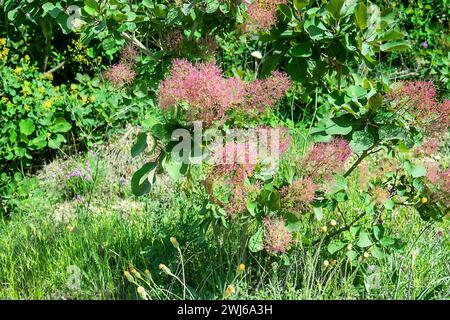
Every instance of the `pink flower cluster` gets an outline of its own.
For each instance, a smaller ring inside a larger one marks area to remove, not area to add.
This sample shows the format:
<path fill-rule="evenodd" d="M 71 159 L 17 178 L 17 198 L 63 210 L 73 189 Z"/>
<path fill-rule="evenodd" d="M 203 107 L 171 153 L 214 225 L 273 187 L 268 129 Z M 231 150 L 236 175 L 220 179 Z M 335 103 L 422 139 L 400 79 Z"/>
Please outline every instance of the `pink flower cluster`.
<path fill-rule="evenodd" d="M 235 217 L 239 214 L 245 212 L 247 209 L 247 199 L 254 199 L 260 191 L 261 187 L 259 184 L 253 185 L 242 184 L 234 186 L 229 202 L 221 204 L 222 206 L 227 212 L 229 217 Z"/>
<path fill-rule="evenodd" d="M 170 32 L 169 32 L 164 35 L 163 36 L 163 42 L 162 44 L 164 49 L 171 51 L 177 52 L 178 54 L 181 50 L 181 46 L 183 41 L 183 33 L 179 30 L 174 30 Z"/>
<path fill-rule="evenodd" d="M 246 185 L 246 179 L 252 176 L 254 172 L 256 164 L 269 154 L 275 156 L 281 157 L 284 152 L 289 148 L 291 139 L 288 130 L 284 128 L 269 128 L 261 126 L 254 131 L 256 139 L 250 140 L 245 132 L 240 138 L 243 142 L 236 142 L 234 141 L 223 144 L 225 145 L 212 146 L 214 167 L 211 173 L 207 179 L 212 186 L 215 182 L 223 184 L 232 191 L 229 203 L 221 204 L 232 217 L 237 213 L 245 211 L 246 207 L 247 196 L 257 192 L 258 187 Z"/>
<path fill-rule="evenodd" d="M 306 156 L 299 160 L 298 167 L 301 168 L 301 178 L 296 179 L 292 184 L 285 186 L 280 190 L 280 194 L 282 201 L 282 206 L 287 210 L 297 213 L 304 212 L 308 210 L 315 197 L 315 193 L 321 186 L 328 187 L 325 183 L 329 183 L 334 179 L 333 175 L 342 172 L 345 168 L 347 161 L 352 154 L 352 151 L 347 141 L 337 138 L 328 143 L 318 143 L 311 146 L 307 152 Z"/>
<path fill-rule="evenodd" d="M 388 95 L 388 99 L 395 102 L 400 112 L 407 112 L 414 117 L 413 123 L 422 126 L 425 132 L 429 134 L 433 134 L 445 132 L 449 127 L 450 101 L 446 100 L 442 103 L 438 103 L 436 100 L 436 90 L 434 84 L 431 82 L 413 81 L 399 83 Z"/>
<path fill-rule="evenodd" d="M 120 55 L 120 63 L 126 64 L 132 66 L 136 63 L 137 55 L 138 57 L 138 52 L 135 46 L 129 45 L 127 45 L 121 50 Z"/>
<path fill-rule="evenodd" d="M 437 184 L 441 177 L 441 170 L 440 166 L 436 161 L 432 160 L 427 160 L 429 161 L 425 161 L 424 165 L 426 169 L 426 179 L 433 184 Z"/>
<path fill-rule="evenodd" d="M 389 199 L 390 195 L 388 191 L 384 188 L 380 186 L 375 186 L 371 191 L 373 199 L 374 202 L 378 204 L 383 204 Z"/>
<path fill-rule="evenodd" d="M 247 13 L 249 18 L 249 22 L 248 29 L 252 31 L 263 31 L 271 29 L 277 22 L 277 16 L 276 9 L 279 4 L 285 4 L 288 2 L 285 0 L 254 0 L 251 4 L 245 1 L 248 5 Z"/>
<path fill-rule="evenodd" d="M 291 147 L 292 139 L 288 129 L 284 127 L 273 128 L 267 127 L 263 125 L 259 125 L 256 130 L 256 134 L 258 138 L 259 145 L 264 154 L 271 155 L 276 155 L 280 157 Z"/>
<path fill-rule="evenodd" d="M 131 46 L 127 46 L 122 49 L 120 55 L 120 59 L 119 63 L 115 64 L 105 71 L 103 75 L 114 87 L 119 88 L 129 85 L 133 82 L 136 76 L 136 73 L 133 69 L 133 65 L 135 64 L 137 56 L 137 51 L 135 47 Z"/>
<path fill-rule="evenodd" d="M 245 179 L 253 174 L 254 168 L 258 158 L 256 145 L 248 143 L 231 142 L 226 144 L 221 149 L 217 150 L 215 155 L 221 158 L 217 161 L 223 162 L 217 164 L 214 169 L 214 176 L 218 179 L 225 177 L 230 178 L 233 184 L 241 184 Z"/>
<path fill-rule="evenodd" d="M 170 75 L 160 83 L 158 99 L 159 105 L 165 111 L 183 102 L 187 104 L 186 117 L 188 121 L 200 120 L 208 127 L 215 122 L 223 122 L 228 111 L 234 108 L 239 107 L 246 111 L 262 112 L 265 108 L 273 106 L 277 100 L 282 98 L 291 84 L 289 78 L 283 73 L 276 72 L 269 78 L 246 83 L 237 77 L 229 78 L 224 78 L 221 71 L 215 63 L 201 63 L 194 65 L 184 59 L 175 59 L 170 69 Z"/>
<path fill-rule="evenodd" d="M 265 230 L 264 247 L 267 252 L 272 255 L 281 254 L 285 253 L 289 249 L 292 242 L 293 241 L 291 232 L 286 228 L 284 219 L 276 217 L 266 217 L 264 220 Z"/>
<path fill-rule="evenodd" d="M 432 200 L 436 202 L 439 201 L 443 201 L 446 206 L 449 207 L 450 193 L 450 169 L 442 170 L 438 163 L 434 161 L 430 160 L 425 162 L 426 174 L 426 179 L 433 185 L 431 186 L 432 192 Z"/>
<path fill-rule="evenodd" d="M 223 121 L 226 113 L 240 98 L 243 85 L 236 79 L 225 79 L 222 75 L 221 70 L 214 63 L 201 63 L 194 65 L 183 59 L 175 59 L 170 69 L 170 76 L 161 82 L 159 89 L 159 105 L 163 110 L 167 110 L 181 102 L 186 102 L 189 106 L 187 113 L 187 120 L 191 121 L 198 120 L 203 121 L 207 126 L 216 121 Z"/>
<path fill-rule="evenodd" d="M 246 210 L 246 198 L 248 191 L 248 187 L 244 181 L 253 174 L 257 158 L 257 152 L 256 145 L 246 142 L 229 142 L 224 145 L 213 146 L 213 160 L 216 164 L 207 178 L 206 183 L 208 187 L 208 191 L 215 200 L 214 187 L 217 182 L 230 191 L 229 201 L 225 203 L 216 203 L 222 206 L 227 212 L 230 218 Z"/>
<path fill-rule="evenodd" d="M 282 206 L 286 209 L 298 213 L 308 210 L 310 205 L 314 199 L 315 193 L 318 188 L 311 178 L 301 178 L 296 180 L 290 185 L 286 186 L 281 189 L 280 195 L 282 199 Z"/>
<path fill-rule="evenodd" d="M 422 146 L 419 148 L 415 149 L 416 154 L 425 156 L 430 157 L 434 155 L 438 152 L 439 149 L 441 144 L 440 140 L 436 137 L 432 137 L 430 138 L 424 138 L 422 142 Z"/>
<path fill-rule="evenodd" d="M 272 106 L 286 94 L 292 83 L 287 74 L 278 71 L 274 71 L 271 76 L 265 79 L 258 79 L 248 84 L 245 89 L 245 95 L 244 108 L 251 113 L 263 113 L 268 106 Z"/>
<path fill-rule="evenodd" d="M 348 159 L 352 155 L 352 151 L 347 141 L 336 137 L 332 142 L 326 143 L 318 143 L 309 148 L 306 156 L 301 163 L 305 175 L 311 178 L 316 182 L 320 182 L 332 180 L 332 175 L 343 171 Z"/>

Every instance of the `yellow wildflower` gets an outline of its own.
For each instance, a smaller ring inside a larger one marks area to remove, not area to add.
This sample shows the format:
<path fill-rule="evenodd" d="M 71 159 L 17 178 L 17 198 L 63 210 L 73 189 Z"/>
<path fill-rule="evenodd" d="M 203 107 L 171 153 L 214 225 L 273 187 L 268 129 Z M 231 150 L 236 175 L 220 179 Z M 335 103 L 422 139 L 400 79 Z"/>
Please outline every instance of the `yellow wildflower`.
<path fill-rule="evenodd" d="M 94 103 L 95 101 L 95 97 L 93 96 L 92 95 L 89 99 L 90 103 Z"/>
<path fill-rule="evenodd" d="M 0 38 L 0 46 L 5 46 L 6 44 L 6 38 Z"/>
<path fill-rule="evenodd" d="M 44 76 L 44 78 L 50 81 L 53 81 L 53 74 L 51 73 L 45 73 Z"/>
<path fill-rule="evenodd" d="M 0 60 L 2 60 L 6 58 L 7 58 L 9 51 L 9 49 L 5 47 L 4 49 L 0 51 Z"/>
<path fill-rule="evenodd" d="M 49 100 L 44 101 L 43 105 L 44 106 L 42 107 L 48 111 L 50 111 L 52 107 L 53 102 L 52 99 L 47 99 Z"/>
<path fill-rule="evenodd" d="M 16 67 L 14 70 L 14 72 L 16 75 L 20 75 L 23 71 L 23 67 Z"/>
<path fill-rule="evenodd" d="M 226 289 L 224 295 L 225 300 L 227 298 L 228 298 L 235 293 L 235 286 L 232 284 L 230 284 Z"/>
<path fill-rule="evenodd" d="M 81 98 L 83 104 L 86 104 L 88 100 L 86 96 L 82 96 L 82 100 Z"/>

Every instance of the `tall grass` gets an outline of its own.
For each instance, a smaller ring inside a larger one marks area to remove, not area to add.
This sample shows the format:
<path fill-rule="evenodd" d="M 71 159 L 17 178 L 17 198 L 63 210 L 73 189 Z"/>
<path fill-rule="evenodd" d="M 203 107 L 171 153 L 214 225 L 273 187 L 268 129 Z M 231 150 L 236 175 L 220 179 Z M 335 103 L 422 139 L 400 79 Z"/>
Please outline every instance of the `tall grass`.
<path fill-rule="evenodd" d="M 247 230 L 237 224 L 228 229 L 216 226 L 201 233 L 201 198 L 183 195 L 180 187 L 163 178 L 148 197 L 134 199 L 129 194 L 128 186 L 118 183 L 117 172 L 130 170 L 125 164 L 119 169 L 120 157 L 116 156 L 112 162 L 108 153 L 99 154 L 97 181 L 83 202 L 65 200 L 61 183 L 44 174 L 38 178 L 26 179 L 18 190 L 16 207 L 10 217 L 0 219 L 0 299 L 142 299 L 136 288 L 143 287 L 147 299 L 309 299 L 446 299 L 450 290 L 449 220 L 433 225 L 424 224 L 413 208 L 405 208 L 383 217 L 385 228 L 407 243 L 404 250 L 392 254 L 381 260 L 372 257 L 361 264 L 351 265 L 347 259 L 339 258 L 334 266 L 324 267 L 324 259 L 330 258 L 322 241 L 313 246 L 298 246 L 292 249 L 288 260 L 268 256 L 265 252 L 253 253 L 244 250 Z M 351 205 L 342 208 L 350 220 L 357 215 L 357 209 L 362 205 L 356 188 L 351 187 L 349 195 Z M 319 229 L 322 223 L 304 216 L 303 229 Z M 176 237 L 180 247 L 174 246 L 169 237 Z M 171 269 L 169 273 L 160 268 L 161 263 Z M 368 216 L 364 222 L 370 224 L 373 217 Z M 443 229 L 443 236 L 437 235 L 438 228 Z M 245 270 L 237 269 L 241 263 L 245 264 Z M 325 216 L 326 222 L 337 217 Z M 67 212 L 63 219 L 59 212 Z M 57 165 L 64 168 L 61 160 Z"/>

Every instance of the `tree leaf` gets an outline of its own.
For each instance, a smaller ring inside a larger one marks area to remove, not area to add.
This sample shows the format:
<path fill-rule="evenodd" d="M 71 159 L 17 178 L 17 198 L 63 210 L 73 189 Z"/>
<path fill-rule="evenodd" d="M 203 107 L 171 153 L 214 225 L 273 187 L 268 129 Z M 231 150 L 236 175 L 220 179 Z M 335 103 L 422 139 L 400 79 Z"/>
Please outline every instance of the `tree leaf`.
<path fill-rule="evenodd" d="M 382 238 L 383 238 L 385 230 L 383 226 L 381 225 L 375 225 L 373 228 L 373 232 L 376 239 L 379 240 Z"/>
<path fill-rule="evenodd" d="M 352 121 L 350 120 L 355 119 L 350 115 L 345 115 L 331 119 L 325 124 L 326 128 L 325 132 L 330 135 L 345 135 L 349 134 L 352 130 Z"/>
<path fill-rule="evenodd" d="M 264 230 L 263 227 L 260 227 L 256 232 L 255 234 L 254 234 L 250 237 L 248 246 L 250 251 L 252 252 L 256 252 L 260 251 L 264 248 L 263 243 Z"/>
<path fill-rule="evenodd" d="M 63 135 L 59 134 L 57 134 L 55 138 L 49 140 L 48 142 L 48 146 L 53 149 L 59 149 L 62 143 L 66 141 Z"/>
<path fill-rule="evenodd" d="M 422 177 L 426 175 L 426 168 L 422 165 L 416 165 L 418 166 L 414 166 L 411 172 L 411 174 L 413 178 L 417 178 Z"/>
<path fill-rule="evenodd" d="M 372 134 L 366 131 L 357 131 L 353 133 L 352 137 L 352 141 L 350 142 L 350 146 L 355 153 L 367 150 L 371 147 L 372 147 L 375 141 L 375 140 Z"/>
<path fill-rule="evenodd" d="M 357 7 L 355 13 L 355 15 L 356 21 L 360 30 L 365 30 L 368 26 L 367 22 L 368 20 L 368 13 L 366 5 L 362 2 L 360 2 Z"/>
<path fill-rule="evenodd" d="M 405 129 L 399 126 L 388 124 L 389 125 L 384 125 L 380 127 L 379 134 L 380 139 L 383 140 L 394 140 L 398 139 L 402 140 L 406 138 L 406 133 Z"/>
<path fill-rule="evenodd" d="M 326 8 L 327 11 L 330 12 L 335 19 L 339 19 L 341 16 L 341 10 L 343 7 L 346 0 L 330 0 L 327 5 Z"/>
<path fill-rule="evenodd" d="M 263 77 L 267 76 L 273 71 L 277 69 L 277 66 L 280 59 L 280 55 L 270 55 L 263 60 L 263 65 L 261 71 L 261 76 Z"/>
<path fill-rule="evenodd" d="M 286 69 L 287 72 L 294 81 L 302 82 L 306 80 L 307 70 L 307 62 L 305 59 L 299 58 L 292 58 L 287 62 Z"/>
<path fill-rule="evenodd" d="M 63 133 L 67 132 L 72 128 L 71 124 L 64 120 L 66 119 L 62 118 L 57 118 L 54 123 L 49 129 L 51 132 L 58 133 Z"/>
<path fill-rule="evenodd" d="M 332 254 L 333 254 L 339 251 L 345 247 L 346 245 L 345 243 L 339 240 L 335 239 L 336 240 L 333 240 L 329 243 L 327 248 L 329 253 Z"/>
<path fill-rule="evenodd" d="M 21 120 L 19 123 L 20 133 L 25 134 L 23 135 L 28 136 L 30 135 L 34 132 L 35 128 L 35 127 L 34 123 L 32 119 L 26 118 L 28 119 Z"/>
<path fill-rule="evenodd" d="M 291 51 L 291 55 L 294 57 L 309 57 L 312 55 L 312 51 L 311 44 L 309 41 L 305 41 L 292 47 Z"/>
<path fill-rule="evenodd" d="M 400 40 L 400 41 L 389 42 L 385 43 L 380 46 L 381 51 L 387 52 L 398 51 L 403 51 L 408 50 L 412 47 L 411 46 L 409 42 L 404 40 Z"/>
<path fill-rule="evenodd" d="M 357 245 L 362 248 L 368 247 L 372 245 L 372 240 L 371 242 L 370 236 L 367 232 L 363 231 L 359 233 L 359 237 L 358 240 Z"/>
<path fill-rule="evenodd" d="M 133 194 L 137 196 L 141 196 L 146 194 L 150 192 L 152 187 L 152 183 L 150 179 L 154 180 L 154 171 L 153 171 L 156 167 L 157 162 L 149 162 L 144 165 L 138 170 L 134 173 L 131 182 L 131 190 Z M 143 180 L 144 176 L 146 178 Z"/>
<path fill-rule="evenodd" d="M 132 158 L 137 156 L 141 153 L 148 147 L 147 140 L 147 134 L 143 132 L 142 132 L 138 134 L 138 135 L 136 143 L 132 146 L 131 151 Z"/>

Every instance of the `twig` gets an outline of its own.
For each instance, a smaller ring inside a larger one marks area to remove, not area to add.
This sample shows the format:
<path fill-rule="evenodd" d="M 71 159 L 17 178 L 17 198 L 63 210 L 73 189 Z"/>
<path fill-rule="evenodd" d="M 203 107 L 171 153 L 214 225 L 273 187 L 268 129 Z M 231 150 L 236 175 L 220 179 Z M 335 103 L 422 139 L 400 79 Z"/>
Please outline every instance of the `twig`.
<path fill-rule="evenodd" d="M 381 148 L 374 151 L 372 151 L 376 146 L 376 144 L 373 145 L 373 146 L 363 152 L 355 162 L 347 171 L 343 176 L 346 177 L 348 177 L 356 168 L 366 157 L 379 151 L 382 150 Z"/>
<path fill-rule="evenodd" d="M 366 212 L 362 212 L 359 216 L 354 219 L 351 223 L 337 230 L 332 233 L 328 234 L 325 238 L 317 239 L 310 245 L 313 246 L 322 241 L 324 241 L 337 235 L 343 232 L 348 230 L 358 221 L 365 215 L 366 215 Z"/>
<path fill-rule="evenodd" d="M 123 32 L 121 33 L 122 37 L 131 42 L 138 47 L 145 53 L 150 56 L 153 56 L 153 53 L 144 45 L 135 37 L 130 35 L 125 32 Z"/>
<path fill-rule="evenodd" d="M 60 63 L 56 66 L 48 71 L 45 72 L 45 75 L 47 75 L 55 72 L 63 67 L 65 63 L 65 61 L 64 61 Z"/>

